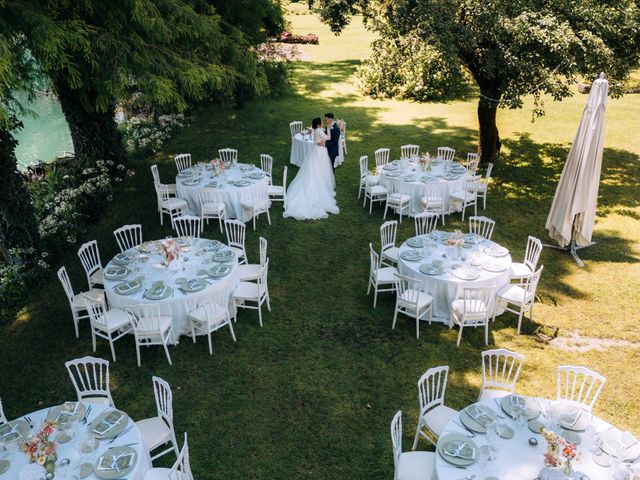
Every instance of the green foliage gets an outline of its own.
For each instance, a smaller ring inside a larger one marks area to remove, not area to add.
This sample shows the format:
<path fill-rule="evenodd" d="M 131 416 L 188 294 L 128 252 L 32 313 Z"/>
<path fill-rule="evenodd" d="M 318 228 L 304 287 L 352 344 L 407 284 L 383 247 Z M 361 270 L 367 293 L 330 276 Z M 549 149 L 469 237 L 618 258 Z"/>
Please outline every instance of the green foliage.
<path fill-rule="evenodd" d="M 47 253 L 42 253 L 33 248 L 13 248 L 8 251 L 11 258 L 11 262 L 0 262 L 0 307 L 0 326 L 4 325 L 11 317 L 17 307 L 22 306 L 27 300 L 33 288 L 37 286 L 44 277 L 49 266 L 46 261 Z"/>
<path fill-rule="evenodd" d="M 390 98 L 411 99 L 419 101 L 431 101 L 458 97 L 468 92 L 470 84 L 461 71 L 461 67 L 458 63 L 452 62 L 439 51 L 414 37 L 408 36 L 397 40 L 379 39 L 373 43 L 373 55 L 371 59 L 364 61 L 358 70 L 359 86 L 364 93 L 375 98 Z"/>
<path fill-rule="evenodd" d="M 141 115 L 134 115 L 128 118 L 121 127 L 124 141 L 128 154 L 138 156 L 148 155 L 157 152 L 164 143 L 171 138 L 177 128 L 184 127 L 184 117 L 181 113 L 172 115 L 149 116 Z"/>

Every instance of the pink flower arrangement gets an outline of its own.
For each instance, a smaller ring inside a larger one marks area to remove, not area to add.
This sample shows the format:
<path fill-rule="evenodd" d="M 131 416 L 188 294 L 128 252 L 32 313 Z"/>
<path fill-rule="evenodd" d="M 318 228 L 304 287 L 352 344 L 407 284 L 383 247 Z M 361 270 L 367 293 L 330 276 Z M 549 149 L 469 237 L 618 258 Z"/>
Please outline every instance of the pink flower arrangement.
<path fill-rule="evenodd" d="M 178 259 L 181 252 L 180 246 L 171 238 L 161 242 L 160 243 L 161 254 L 163 255 L 164 259 L 162 263 L 167 266 L 174 260 Z"/>
<path fill-rule="evenodd" d="M 567 472 L 571 472 L 571 462 L 578 459 L 579 455 L 577 451 L 576 444 L 569 442 L 561 436 L 552 431 L 544 429 L 541 429 L 541 433 L 548 443 L 546 451 L 544 455 L 544 462 L 545 466 L 563 468 Z"/>
<path fill-rule="evenodd" d="M 23 451 L 26 453 L 31 463 L 37 463 L 44 466 L 50 462 L 56 463 L 56 454 L 57 444 L 48 438 L 55 432 L 55 423 L 51 421 L 46 421 L 40 431 L 26 441 L 22 446 Z"/>
<path fill-rule="evenodd" d="M 454 233 L 454 236 L 449 238 L 447 241 L 447 245 L 450 246 L 461 247 L 465 244 L 464 243 L 463 235 L 461 231 L 456 229 Z"/>

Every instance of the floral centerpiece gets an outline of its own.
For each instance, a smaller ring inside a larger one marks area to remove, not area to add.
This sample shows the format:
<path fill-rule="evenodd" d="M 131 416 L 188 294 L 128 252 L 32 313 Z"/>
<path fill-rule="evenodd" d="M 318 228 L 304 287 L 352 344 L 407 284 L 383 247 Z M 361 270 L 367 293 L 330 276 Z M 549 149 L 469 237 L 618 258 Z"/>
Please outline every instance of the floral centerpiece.
<path fill-rule="evenodd" d="M 458 258 L 461 257 L 462 251 L 461 249 L 464 245 L 463 232 L 457 229 L 456 229 L 453 236 L 447 239 L 447 245 L 451 247 L 455 247 L 456 249 Z"/>
<path fill-rule="evenodd" d="M 55 471 L 55 463 L 57 459 L 56 450 L 58 445 L 50 439 L 55 431 L 55 422 L 49 421 L 45 421 L 40 431 L 26 441 L 21 448 L 27 455 L 31 463 L 37 463 L 43 466 L 49 472 Z"/>
<path fill-rule="evenodd" d="M 225 164 L 219 158 L 215 158 L 210 161 L 210 162 L 212 169 L 212 175 L 216 177 L 223 175 L 224 173 Z"/>
<path fill-rule="evenodd" d="M 571 462 L 578 459 L 578 454 L 576 444 L 569 442 L 561 436 L 552 431 L 544 429 L 541 429 L 541 433 L 548 443 L 546 451 L 544 455 L 544 462 L 545 466 L 555 468 L 562 468 L 564 473 L 568 475 L 572 473 L 572 467 Z"/>
<path fill-rule="evenodd" d="M 181 247 L 172 239 L 170 238 L 160 242 L 160 252 L 163 256 L 163 260 L 161 264 L 168 267 L 173 261 L 178 260 L 181 252 Z"/>
<path fill-rule="evenodd" d="M 431 158 L 428 152 L 421 156 L 419 162 L 420 160 L 421 170 L 424 171 L 430 171 L 431 169 Z"/>

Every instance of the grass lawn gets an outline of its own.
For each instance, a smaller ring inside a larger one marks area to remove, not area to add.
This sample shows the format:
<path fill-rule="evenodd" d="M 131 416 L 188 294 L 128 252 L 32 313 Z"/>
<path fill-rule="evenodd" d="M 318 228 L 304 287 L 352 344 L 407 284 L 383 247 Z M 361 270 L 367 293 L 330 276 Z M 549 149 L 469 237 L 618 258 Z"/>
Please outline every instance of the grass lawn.
<path fill-rule="evenodd" d="M 397 101 L 377 101 L 362 97 L 354 87 L 354 72 L 360 59 L 368 53 L 370 37 L 357 20 L 337 39 L 311 15 L 290 15 L 294 33 L 318 32 L 321 45 L 302 48 L 309 59 L 294 66 L 291 94 L 252 103 L 240 110 L 203 105 L 191 114 L 190 124 L 161 152 L 137 165 L 137 175 L 123 183 L 100 223 L 87 232 L 86 239 L 97 239 L 104 263 L 118 250 L 112 231 L 124 223 L 143 223 L 145 239 L 163 238 L 171 229 L 159 225 L 149 166 L 158 162 L 162 179 L 168 183 L 175 172 L 171 155 L 190 151 L 196 162 L 209 159 L 219 147 L 237 147 L 241 161 L 259 162 L 259 153 L 273 154 L 276 184 L 289 160 L 289 121 L 310 119 L 330 110 L 348 121 L 348 158 L 337 174 L 337 193 L 341 214 L 315 223 L 282 219 L 280 204 L 272 207 L 272 227 L 260 219 L 258 231 L 248 230 L 247 248 L 250 261 L 258 260 L 258 236 L 269 239 L 271 311 L 260 329 L 255 312 L 240 311 L 235 344 L 225 330 L 214 335 L 214 356 L 209 356 L 204 339 L 194 345 L 185 337 L 171 352 L 174 365 L 169 367 L 160 348 L 143 349 L 141 369 L 136 366 L 133 339 L 124 339 L 116 344 L 118 362 L 112 365 L 112 391 L 116 404 L 136 419 L 155 415 L 150 375 L 163 376 L 173 387 L 176 432 L 189 431 L 194 477 L 204 479 L 354 479 L 391 478 L 393 470 L 388 424 L 398 408 L 404 412 L 405 449 L 414 435 L 418 412 L 416 381 L 427 368 L 443 364 L 451 365 L 447 404 L 459 409 L 476 399 L 481 379 L 480 353 L 484 348 L 481 331 L 465 331 L 460 349 L 455 346 L 457 332 L 440 325 L 425 326 L 416 341 L 412 322 L 403 318 L 392 332 L 393 295 L 382 294 L 377 310 L 372 310 L 372 297 L 366 297 L 369 241 L 378 243 L 382 212 L 378 207 L 370 217 L 358 201 L 358 157 L 385 146 L 398 155 L 400 145 L 413 142 L 430 151 L 441 145 L 453 146 L 461 155 L 474 150 L 477 131 L 474 102 L 419 104 Z M 568 255 L 545 249 L 541 261 L 545 266 L 536 307 L 536 326 L 526 321 L 523 335 L 516 335 L 514 315 L 503 315 L 491 326 L 490 343 L 526 354 L 526 362 L 518 387 L 520 393 L 555 396 L 555 367 L 560 364 L 583 364 L 605 375 L 608 381 L 595 413 L 640 435 L 640 382 L 628 372 L 640 361 L 638 319 L 640 300 L 640 197 L 637 192 L 640 139 L 637 134 L 640 95 L 630 95 L 609 103 L 598 221 L 595 230 L 597 245 L 580 253 L 588 267 L 579 269 Z M 500 112 L 498 122 L 504 142 L 504 154 L 496 164 L 486 214 L 497 221 L 494 239 L 511 249 L 515 260 L 520 260 L 528 234 L 546 239 L 544 225 L 556 183 L 587 97 L 578 95 L 562 103 L 548 103 L 547 116 L 531 124 L 530 109 Z M 54 273 L 48 285 L 33 292 L 32 300 L 0 334 L 0 394 L 9 418 L 74 397 L 63 362 L 92 352 L 88 324 L 81 325 L 81 339 L 75 340 L 68 304 Z M 562 336 L 578 330 L 582 336 L 630 341 L 629 345 L 584 353 L 566 352 L 538 342 L 532 334 L 538 324 L 558 327 Z M 73 248 L 66 262 L 76 291 L 87 285 Z M 400 240 L 410 236 L 414 224 L 407 220 L 398 231 Z M 97 357 L 110 358 L 108 344 L 98 341 Z M 206 237 L 222 238 L 214 222 L 205 230 Z M 464 227 L 456 214 L 447 223 L 448 228 Z M 290 164 L 290 179 L 297 172 Z"/>

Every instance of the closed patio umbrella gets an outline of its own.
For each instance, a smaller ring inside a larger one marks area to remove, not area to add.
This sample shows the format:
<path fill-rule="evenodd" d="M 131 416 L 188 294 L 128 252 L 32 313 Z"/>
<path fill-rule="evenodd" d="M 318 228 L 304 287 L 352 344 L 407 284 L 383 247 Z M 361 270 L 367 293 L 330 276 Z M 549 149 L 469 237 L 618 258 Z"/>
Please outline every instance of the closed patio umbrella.
<path fill-rule="evenodd" d="M 552 246 L 570 251 L 580 266 L 585 266 L 577 255 L 576 250 L 592 244 L 591 240 L 595 221 L 595 216 L 601 169 L 604 139 L 605 111 L 608 98 L 609 83 L 602 74 L 593 82 L 575 139 L 567 157 L 555 194 L 546 224 L 550 237 L 558 243 L 559 247 Z"/>

